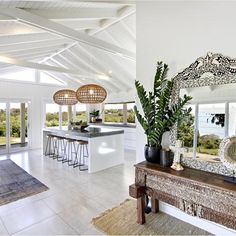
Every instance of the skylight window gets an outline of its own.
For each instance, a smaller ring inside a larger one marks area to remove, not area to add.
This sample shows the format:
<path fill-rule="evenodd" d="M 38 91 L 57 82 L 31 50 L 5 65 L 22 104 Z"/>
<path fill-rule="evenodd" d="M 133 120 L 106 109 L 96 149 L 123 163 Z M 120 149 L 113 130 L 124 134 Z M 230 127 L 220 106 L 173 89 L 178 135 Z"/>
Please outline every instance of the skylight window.
<path fill-rule="evenodd" d="M 35 82 L 35 70 L 33 69 L 25 69 L 21 70 L 23 69 L 16 71 L 12 72 L 2 73 L 0 73 L 0 78 L 10 80 L 24 81 L 29 82 Z"/>
<path fill-rule="evenodd" d="M 50 84 L 57 85 L 63 85 L 64 83 L 62 82 L 58 79 L 57 79 L 46 73 L 41 72 L 40 75 L 40 83 Z"/>

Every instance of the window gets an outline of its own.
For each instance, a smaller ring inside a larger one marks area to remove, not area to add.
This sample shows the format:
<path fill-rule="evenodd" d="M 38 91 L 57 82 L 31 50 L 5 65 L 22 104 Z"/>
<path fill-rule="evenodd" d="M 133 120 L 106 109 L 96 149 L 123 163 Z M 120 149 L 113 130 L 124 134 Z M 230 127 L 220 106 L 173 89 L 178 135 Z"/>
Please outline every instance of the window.
<path fill-rule="evenodd" d="M 104 122 L 123 123 L 124 122 L 123 109 L 123 104 L 105 104 L 104 109 Z"/>
<path fill-rule="evenodd" d="M 104 109 L 104 122 L 119 123 L 135 123 L 135 118 L 134 107 L 135 103 L 134 102 L 130 102 L 131 103 L 108 104 L 105 104 Z"/>
<path fill-rule="evenodd" d="M 64 83 L 53 77 L 47 73 L 40 72 L 40 83 L 50 84 L 59 85 L 63 85 Z"/>
<path fill-rule="evenodd" d="M 68 112 L 68 106 L 61 106 L 62 121 L 62 126 L 68 126 L 69 113 Z"/>
<path fill-rule="evenodd" d="M 135 116 L 134 109 L 135 103 L 133 102 L 131 103 L 127 103 L 127 123 L 135 123 Z"/>
<path fill-rule="evenodd" d="M 78 104 L 75 106 L 60 106 L 56 104 L 52 103 L 46 103 L 45 106 L 45 112 L 46 110 L 45 117 L 45 127 L 57 127 L 68 126 L 69 122 L 69 120 L 78 121 L 87 121 L 87 118 L 86 105 L 82 104 Z M 1 108 L 0 111 L 1 113 Z"/>
<path fill-rule="evenodd" d="M 30 82 L 35 82 L 35 70 L 33 69 L 28 69 L 22 70 L 22 68 L 19 68 L 18 71 L 6 73 L 1 73 L 1 76 L 0 77 L 4 79 L 13 80 L 23 81 Z"/>
<path fill-rule="evenodd" d="M 80 120 L 84 121 L 87 121 L 87 117 L 86 106 L 85 104 L 76 104 L 75 107 L 75 119 L 73 119 L 77 122 L 82 121 Z"/>
<path fill-rule="evenodd" d="M 57 104 L 53 104 L 53 103 L 51 104 L 46 104 L 46 115 L 45 126 L 48 127 L 59 127 L 59 106 Z"/>
<path fill-rule="evenodd" d="M 3 149 L 5 149 L 6 145 L 6 103 L 0 103 L 0 150 Z"/>

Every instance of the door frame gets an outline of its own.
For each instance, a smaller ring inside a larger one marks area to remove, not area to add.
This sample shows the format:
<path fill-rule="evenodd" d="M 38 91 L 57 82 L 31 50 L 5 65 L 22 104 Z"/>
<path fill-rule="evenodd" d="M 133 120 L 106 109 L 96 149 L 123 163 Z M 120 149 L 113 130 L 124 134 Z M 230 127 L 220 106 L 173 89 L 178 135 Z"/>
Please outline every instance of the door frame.
<path fill-rule="evenodd" d="M 6 105 L 6 149 L 0 151 L 0 154 L 7 154 L 21 151 L 30 149 L 31 147 L 32 141 L 31 136 L 32 138 L 32 130 L 31 126 L 32 122 L 31 101 L 31 99 L 21 98 L 10 98 L 2 99 L 1 97 L 0 102 L 1 103 L 5 103 Z M 28 113 L 28 120 L 27 125 L 28 133 L 27 131 L 28 139 L 28 145 L 25 147 L 20 147 L 12 148 L 10 142 L 10 131 L 11 133 L 10 124 L 10 104 L 13 103 L 27 103 L 28 107 L 27 111 Z"/>

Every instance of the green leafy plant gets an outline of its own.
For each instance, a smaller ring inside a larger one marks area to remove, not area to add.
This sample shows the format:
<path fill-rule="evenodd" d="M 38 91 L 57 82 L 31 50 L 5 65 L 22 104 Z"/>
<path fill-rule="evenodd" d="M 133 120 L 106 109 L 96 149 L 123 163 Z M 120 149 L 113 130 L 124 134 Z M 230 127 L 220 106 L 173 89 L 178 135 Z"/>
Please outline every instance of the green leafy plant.
<path fill-rule="evenodd" d="M 147 93 L 139 81 L 135 81 L 135 85 L 140 102 L 143 112 L 143 116 L 138 110 L 136 105 L 134 109 L 137 119 L 143 128 L 147 137 L 147 145 L 154 147 L 161 147 L 161 143 L 164 132 L 169 131 L 180 119 L 186 115 L 186 112 L 191 112 L 191 108 L 186 110 L 184 107 L 192 98 L 189 96 L 185 95 L 173 104 L 171 104 L 171 97 L 174 83 L 173 80 L 167 80 L 168 66 L 162 62 L 157 62 L 157 67 L 155 76 L 154 81 L 153 91 Z"/>
<path fill-rule="evenodd" d="M 90 112 L 90 116 L 95 117 L 99 117 L 100 114 L 98 113 L 100 113 L 99 110 L 95 110 L 94 108 L 94 110 Z"/>

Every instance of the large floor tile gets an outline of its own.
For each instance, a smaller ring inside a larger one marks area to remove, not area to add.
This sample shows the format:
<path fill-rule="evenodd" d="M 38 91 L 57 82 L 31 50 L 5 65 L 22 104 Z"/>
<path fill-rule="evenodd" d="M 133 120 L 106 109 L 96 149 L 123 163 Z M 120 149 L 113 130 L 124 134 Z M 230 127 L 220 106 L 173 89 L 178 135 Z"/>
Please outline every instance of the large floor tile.
<path fill-rule="evenodd" d="M 3 224 L 3 223 L 0 219 L 0 235 L 8 235 L 8 233 L 4 225 Z"/>
<path fill-rule="evenodd" d="M 61 218 L 57 216 L 54 216 L 41 222 L 33 225 L 17 233 L 16 235 L 78 235 L 78 234 L 74 229 L 64 222 Z"/>
<path fill-rule="evenodd" d="M 92 174 L 88 174 L 86 171 L 82 172 L 77 168 L 72 168 L 67 165 L 43 156 L 41 150 L 32 150 L 17 153 L 6 156 L 0 156 L 0 160 L 6 158 L 10 158 L 29 173 L 49 187 L 49 190 L 44 192 L 6 205 L 0 206 L 0 231 L 0 235 L 8 233 L 12 234 L 27 235 L 45 235 L 80 234 L 91 235 L 102 234 L 91 225 L 91 220 L 106 210 L 116 206 L 128 197 L 128 187 L 134 180 L 134 170 L 133 165 L 135 161 L 135 152 L 125 152 L 125 164 Z"/>
<path fill-rule="evenodd" d="M 10 213 L 1 217 L 3 222 L 7 229 L 10 234 L 16 233 L 17 232 L 31 225 L 41 221 L 53 215 L 55 213 L 42 201 L 39 201 L 32 203 L 22 207 L 17 208 Z"/>

